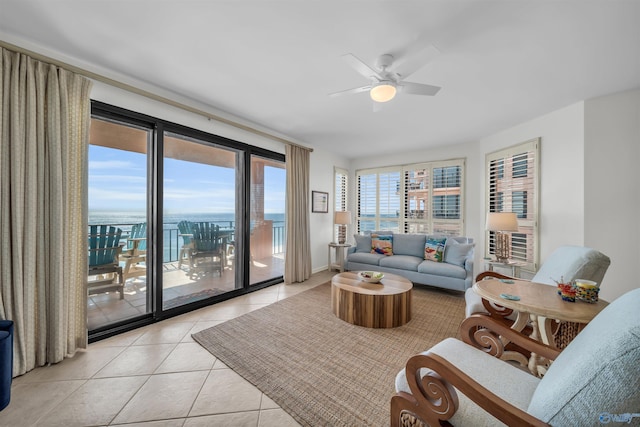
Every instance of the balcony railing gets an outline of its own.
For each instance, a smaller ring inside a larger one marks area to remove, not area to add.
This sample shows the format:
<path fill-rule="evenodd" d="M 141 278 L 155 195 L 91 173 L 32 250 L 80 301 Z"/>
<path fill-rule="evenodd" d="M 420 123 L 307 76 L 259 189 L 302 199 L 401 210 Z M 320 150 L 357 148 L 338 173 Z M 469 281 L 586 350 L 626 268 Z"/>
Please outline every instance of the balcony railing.
<path fill-rule="evenodd" d="M 163 262 L 173 262 L 178 260 L 179 252 L 184 240 L 177 229 L 177 223 L 165 223 L 163 229 L 164 245 Z M 274 221 L 272 229 L 272 255 L 283 254 L 285 249 L 285 223 L 282 221 Z M 117 224 L 105 224 L 123 229 L 123 236 L 127 236 L 134 224 L 125 224 L 119 223 Z M 222 221 L 220 222 L 212 222 L 218 225 L 223 229 L 235 229 L 235 221 Z M 232 241 L 235 240 L 235 235 L 231 234 L 228 240 Z"/>

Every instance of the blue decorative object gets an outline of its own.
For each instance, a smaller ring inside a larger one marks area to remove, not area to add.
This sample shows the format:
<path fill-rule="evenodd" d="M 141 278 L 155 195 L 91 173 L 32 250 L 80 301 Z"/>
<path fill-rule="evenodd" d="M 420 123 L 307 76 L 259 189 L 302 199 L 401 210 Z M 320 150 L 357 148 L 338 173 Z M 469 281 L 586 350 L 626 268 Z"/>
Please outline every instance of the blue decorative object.
<path fill-rule="evenodd" d="M 507 300 L 518 301 L 520 300 L 520 297 L 518 296 L 503 293 L 499 295 L 501 296 L 500 297 Z"/>
<path fill-rule="evenodd" d="M 2 410 L 9 404 L 11 388 L 13 368 L 13 321 L 9 320 L 0 320 L 0 410 Z"/>

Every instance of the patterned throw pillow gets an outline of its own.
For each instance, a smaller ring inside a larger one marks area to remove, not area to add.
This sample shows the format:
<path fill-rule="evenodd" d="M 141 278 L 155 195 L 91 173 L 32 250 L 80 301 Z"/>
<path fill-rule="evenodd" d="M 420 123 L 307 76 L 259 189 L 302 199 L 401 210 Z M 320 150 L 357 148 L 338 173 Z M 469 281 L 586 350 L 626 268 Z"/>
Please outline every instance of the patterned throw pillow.
<path fill-rule="evenodd" d="M 393 255 L 392 245 L 393 235 L 385 235 L 371 234 L 371 243 L 372 241 L 371 253 L 376 253 L 388 256 Z"/>
<path fill-rule="evenodd" d="M 427 238 L 425 245 L 425 254 L 424 259 L 433 261 L 438 262 L 443 262 L 443 257 L 444 249 L 446 241 L 446 238 Z"/>

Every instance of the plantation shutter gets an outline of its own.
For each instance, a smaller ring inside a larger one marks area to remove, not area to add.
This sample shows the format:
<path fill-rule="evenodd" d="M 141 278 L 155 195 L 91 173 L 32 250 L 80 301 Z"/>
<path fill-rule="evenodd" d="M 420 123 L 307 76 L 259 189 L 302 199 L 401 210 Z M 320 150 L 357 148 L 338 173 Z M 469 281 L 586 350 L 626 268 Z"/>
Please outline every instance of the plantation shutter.
<path fill-rule="evenodd" d="M 431 170 L 428 165 L 421 164 L 405 168 L 404 173 L 404 208 L 405 232 L 410 233 L 431 233 L 430 220 L 430 182 Z"/>
<path fill-rule="evenodd" d="M 539 158 L 539 138 L 515 146 L 489 154 L 486 158 L 487 188 L 487 212 L 516 212 L 518 221 L 518 231 L 511 233 L 511 259 L 525 263 L 524 269 L 530 271 L 536 271 L 538 266 L 538 204 L 539 170 L 538 166 Z M 495 241 L 493 232 L 488 232 L 485 250 L 486 257 L 495 253 Z"/>
<path fill-rule="evenodd" d="M 463 220 L 462 216 L 463 208 L 462 188 L 463 178 L 463 166 L 457 162 L 448 162 L 434 165 L 432 175 L 432 218 L 433 224 L 432 229 L 433 234 L 442 234 L 450 236 L 461 236 L 463 233 Z"/>
<path fill-rule="evenodd" d="M 347 198 L 348 178 L 348 173 L 346 170 L 335 167 L 334 170 L 335 199 L 335 203 L 334 207 L 335 211 L 347 211 L 348 202 Z M 338 225 L 334 224 L 334 241 L 338 242 Z"/>
<path fill-rule="evenodd" d="M 357 213 L 357 228 L 360 233 L 369 232 L 376 229 L 377 203 L 377 173 L 366 173 L 364 174 L 358 174 L 357 179 L 358 188 L 357 189 L 358 204 Z"/>
<path fill-rule="evenodd" d="M 391 171 L 379 173 L 379 199 L 378 203 L 379 209 L 379 217 L 378 222 L 380 230 L 391 230 L 395 232 L 399 232 L 400 206 L 400 171 Z"/>
<path fill-rule="evenodd" d="M 451 236 L 460 236 L 464 234 L 463 199 L 464 168 L 465 164 L 463 158 L 449 161 L 420 163 L 394 168 L 361 170 L 356 172 L 358 194 L 357 211 L 358 231 L 361 233 L 374 230 L 392 230 L 397 233 L 417 233 L 440 234 Z"/>

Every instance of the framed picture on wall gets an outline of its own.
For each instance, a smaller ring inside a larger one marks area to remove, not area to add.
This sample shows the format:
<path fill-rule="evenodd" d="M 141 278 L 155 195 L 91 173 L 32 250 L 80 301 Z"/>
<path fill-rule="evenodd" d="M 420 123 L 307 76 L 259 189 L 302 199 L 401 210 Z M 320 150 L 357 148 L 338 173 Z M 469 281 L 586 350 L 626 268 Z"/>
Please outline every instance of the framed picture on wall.
<path fill-rule="evenodd" d="M 328 198 L 329 194 L 326 192 L 312 191 L 312 212 L 316 213 L 328 213 Z"/>

